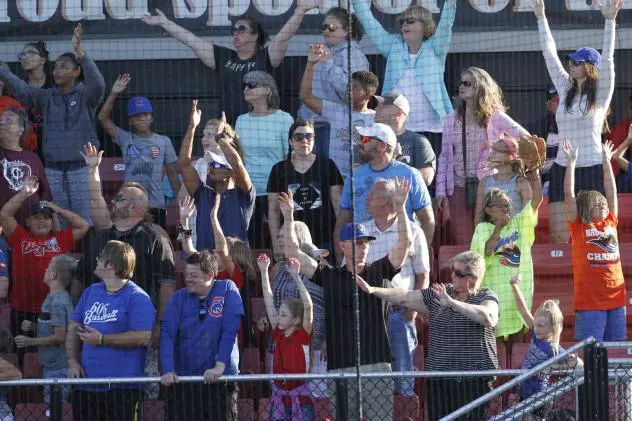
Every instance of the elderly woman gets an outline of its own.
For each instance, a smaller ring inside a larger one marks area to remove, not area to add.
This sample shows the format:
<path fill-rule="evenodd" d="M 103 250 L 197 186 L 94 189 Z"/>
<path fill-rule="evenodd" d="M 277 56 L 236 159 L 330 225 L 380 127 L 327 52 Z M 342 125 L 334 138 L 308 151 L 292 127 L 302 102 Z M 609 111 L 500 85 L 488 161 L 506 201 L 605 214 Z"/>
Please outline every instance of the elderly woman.
<path fill-rule="evenodd" d="M 357 283 L 365 292 L 375 295 L 383 300 L 421 312 L 428 317 L 429 339 L 429 353 L 426 362 L 426 371 L 458 371 L 491 370 L 496 369 L 498 364 L 496 350 L 495 329 L 499 315 L 499 302 L 495 293 L 480 286 L 485 270 L 485 262 L 482 256 L 476 252 L 466 251 L 454 257 L 451 263 L 452 275 L 452 284 L 435 284 L 430 288 L 419 291 L 413 291 L 372 287 L 358 276 Z M 430 420 L 437 420 L 490 391 L 492 378 L 443 378 L 429 379 L 427 386 L 428 415 Z M 469 415 L 469 419 L 478 420 L 485 419 L 485 406 L 474 409 Z"/>

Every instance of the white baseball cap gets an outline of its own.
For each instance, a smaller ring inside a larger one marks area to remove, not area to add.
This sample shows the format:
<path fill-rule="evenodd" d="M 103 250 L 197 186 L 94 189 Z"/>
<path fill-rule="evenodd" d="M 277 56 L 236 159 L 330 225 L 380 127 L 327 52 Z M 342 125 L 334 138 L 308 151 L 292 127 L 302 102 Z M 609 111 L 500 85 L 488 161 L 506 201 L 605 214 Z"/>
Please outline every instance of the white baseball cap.
<path fill-rule="evenodd" d="M 394 148 L 395 148 L 397 143 L 397 139 L 395 134 L 391 127 L 385 124 L 381 123 L 376 123 L 372 126 L 368 127 L 356 127 L 357 132 L 362 136 L 371 137 L 377 138 L 384 143 Z"/>
<path fill-rule="evenodd" d="M 410 105 L 408 100 L 403 94 L 392 92 L 382 96 L 374 96 L 377 101 L 381 104 L 386 105 L 394 105 L 400 109 L 404 114 L 404 115 L 408 116 L 410 109 Z"/>
<path fill-rule="evenodd" d="M 218 154 L 208 151 L 206 152 L 205 153 L 205 158 L 209 164 L 213 163 L 214 162 L 228 168 L 232 170 L 232 166 L 230 164 L 227 160 L 224 154 Z"/>

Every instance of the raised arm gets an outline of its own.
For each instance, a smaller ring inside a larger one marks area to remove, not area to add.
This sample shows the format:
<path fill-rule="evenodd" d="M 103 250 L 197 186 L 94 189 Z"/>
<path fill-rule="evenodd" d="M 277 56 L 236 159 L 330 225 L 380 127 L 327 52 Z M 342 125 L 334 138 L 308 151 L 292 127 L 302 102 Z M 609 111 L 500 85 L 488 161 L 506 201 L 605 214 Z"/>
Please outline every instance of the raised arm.
<path fill-rule="evenodd" d="M 629 148 L 632 143 L 632 124 L 630 124 L 627 137 L 625 139 L 613 153 L 613 159 L 615 159 L 620 168 L 629 173 L 629 161 L 624 157 Z M 627 175 L 630 176 L 630 174 Z"/>
<path fill-rule="evenodd" d="M 53 202 L 43 201 L 44 204 L 52 209 L 59 215 L 66 219 L 72 228 L 73 241 L 77 241 L 84 237 L 90 227 L 89 223 L 83 218 L 79 215 L 69 210 L 60 207 Z"/>
<path fill-rule="evenodd" d="M 272 193 L 268 192 L 268 224 L 270 233 L 270 237 L 272 241 L 274 258 L 277 261 L 282 258 L 276 239 L 277 239 L 280 231 L 281 221 L 281 214 L 279 204 L 279 193 Z"/>
<path fill-rule="evenodd" d="M 264 302 L 268 318 L 273 329 L 277 327 L 279 318 L 278 313 L 274 305 L 274 300 L 269 278 L 269 271 L 270 259 L 266 254 L 262 253 L 257 258 L 257 263 L 260 270 Z"/>
<path fill-rule="evenodd" d="M 182 244 L 182 249 L 186 254 L 191 255 L 197 252 L 197 251 L 194 247 L 189 227 L 189 220 L 195 209 L 194 199 L 190 196 L 187 196 L 179 200 L 180 218 L 180 225 L 185 232 L 179 234 L 178 238 Z"/>
<path fill-rule="evenodd" d="M 0 224 L 7 237 L 10 237 L 14 232 L 18 224 L 15 218 L 15 214 L 25 200 L 37 192 L 39 185 L 37 177 L 33 176 L 28 176 L 23 181 L 22 190 L 16 194 L 1 207 L 0 214 Z"/>
<path fill-rule="evenodd" d="M 553 84 L 558 92 L 564 92 L 569 82 L 569 75 L 560 61 L 556 48 L 555 42 L 551 33 L 545 13 L 544 0 L 533 0 L 534 10 L 537 19 L 540 42 L 548 72 Z"/>
<path fill-rule="evenodd" d="M 181 144 L 178 160 L 183 177 L 183 181 L 186 188 L 190 195 L 194 195 L 196 192 L 201 182 L 198 174 L 191 162 L 192 148 L 195 131 L 201 120 L 201 110 L 197 109 L 198 101 L 193 99 L 189 123 Z"/>
<path fill-rule="evenodd" d="M 288 262 L 288 272 L 296 283 L 298 288 L 301 300 L 303 304 L 303 327 L 310 336 L 312 332 L 313 316 L 313 305 L 312 300 L 299 274 L 300 268 L 300 264 L 296 258 L 290 258 Z"/>
<path fill-rule="evenodd" d="M 219 255 L 228 274 L 232 277 L 235 267 L 234 262 L 229 253 L 229 250 L 226 239 L 221 226 L 219 222 L 218 213 L 221 202 L 221 194 L 216 194 L 213 208 L 212 208 L 210 217 L 215 241 L 215 250 Z"/>
<path fill-rule="evenodd" d="M 284 219 L 284 225 L 285 253 L 287 258 L 294 258 L 299 260 L 301 272 L 311 279 L 318 266 L 318 262 L 300 250 L 299 243 L 294 230 L 293 203 L 293 199 L 291 191 L 287 193 L 281 193 L 279 198 L 280 206 Z"/>
<path fill-rule="evenodd" d="M 275 68 L 279 66 L 284 58 L 288 48 L 289 41 L 297 32 L 306 13 L 310 10 L 320 6 L 321 0 L 297 0 L 297 6 L 292 16 L 281 29 L 269 45 L 268 49 L 271 65 Z"/>
<path fill-rule="evenodd" d="M 404 263 L 408 254 L 409 249 L 412 243 L 412 231 L 406 210 L 406 201 L 410 191 L 411 183 L 406 177 L 396 179 L 395 183 L 396 187 L 392 197 L 393 205 L 397 212 L 397 221 L 398 241 L 389 252 L 389 259 L 392 265 L 396 269 L 400 269 Z"/>
<path fill-rule="evenodd" d="M 236 149 L 232 146 L 231 142 L 232 140 L 224 135 L 217 140 L 218 143 L 228 162 L 232 168 L 232 175 L 236 186 L 244 192 L 248 193 L 252 190 L 253 186 L 252 182 L 243 162 Z M 222 121 L 225 121 L 225 114 L 222 112 Z"/>
<path fill-rule="evenodd" d="M 525 174 L 530 187 L 531 195 L 530 201 L 534 211 L 538 211 L 543 199 L 543 195 L 542 184 L 539 170 L 535 169 Z M 523 197 L 523 203 L 528 203 L 526 199 L 527 197 L 525 194 Z"/>
<path fill-rule="evenodd" d="M 603 44 L 601 65 L 599 71 L 599 79 L 597 83 L 596 101 L 602 109 L 606 110 L 609 106 L 614 92 L 615 82 L 614 54 L 615 46 L 616 17 L 622 5 L 622 0 L 603 0 L 601 8 L 601 12 L 605 19 L 604 37 Z"/>
<path fill-rule="evenodd" d="M 110 214 L 107 204 L 102 194 L 99 167 L 103 155 L 103 151 L 97 151 L 96 147 L 90 143 L 84 146 L 84 150 L 80 152 L 87 164 L 89 173 L 88 178 L 88 187 L 90 195 L 90 200 L 92 221 L 96 230 L 110 228 L 112 225 Z"/>
<path fill-rule="evenodd" d="M 128 74 L 120 74 L 117 78 L 113 85 L 110 95 L 108 96 L 99 113 L 98 118 L 105 131 L 112 137 L 115 142 L 117 142 L 116 133 L 117 128 L 116 124 L 112 121 L 111 116 L 112 109 L 116 101 L 119 94 L 125 90 L 132 77 Z"/>
<path fill-rule="evenodd" d="M 383 288 L 371 286 L 360 276 L 356 276 L 356 283 L 366 293 L 374 295 L 387 302 L 426 314 L 428 314 L 428 309 L 423 301 L 420 291 L 416 290 L 407 290 L 395 288 Z"/>
<path fill-rule="evenodd" d="M 349 56 L 345 52 L 342 56 L 340 65 L 336 65 L 333 59 L 318 62 L 318 67 L 324 80 L 323 81 L 330 90 L 334 92 L 336 97 L 341 99 L 345 99 L 346 92 L 349 78 Z M 352 74 L 358 71 L 370 70 L 369 64 L 366 57 L 359 48 L 352 47 L 350 51 L 351 55 L 351 67 L 350 72 Z"/>
<path fill-rule="evenodd" d="M 449 51 L 452 35 L 452 30 L 456 14 L 456 0 L 446 0 L 441 15 L 440 20 L 435 32 L 429 41 L 430 41 L 436 54 L 444 59 L 447 55 Z"/>
<path fill-rule="evenodd" d="M 565 139 L 560 145 L 567 158 L 568 162 L 565 173 L 564 185 L 566 218 L 569 223 L 575 222 L 577 215 L 577 206 L 575 194 L 575 169 L 578 153 L 578 149 L 573 147 L 569 139 Z"/>
<path fill-rule="evenodd" d="M 524 297 L 520 289 L 520 276 L 515 275 L 511 278 L 510 283 L 516 305 L 524 321 L 531 330 L 534 326 L 534 318 L 530 310 L 527 305 Z"/>
<path fill-rule="evenodd" d="M 380 53 L 386 58 L 389 54 L 392 44 L 402 38 L 389 33 L 374 16 L 370 8 L 371 4 L 371 0 L 353 0 L 352 2 L 355 13 L 367 35 Z"/>
<path fill-rule="evenodd" d="M 94 107 L 98 106 L 104 96 L 105 90 L 105 82 L 103 76 L 93 60 L 86 56 L 85 52 L 81 46 L 81 41 L 83 34 L 83 28 L 80 22 L 75 28 L 73 34 L 72 42 L 75 53 L 81 61 L 81 64 L 83 72 L 83 85 L 89 89 L 91 104 Z"/>
<path fill-rule="evenodd" d="M 320 61 L 325 59 L 327 51 L 322 44 L 316 44 L 311 46 L 308 56 L 307 63 L 300 87 L 299 97 L 302 102 L 316 114 L 321 115 L 323 110 L 323 101 L 319 98 L 313 95 L 312 87 L 313 75 L 316 64 Z"/>
<path fill-rule="evenodd" d="M 608 141 L 602 145 L 603 151 L 602 156 L 602 160 L 604 184 L 605 191 L 609 209 L 617 218 L 618 216 L 618 200 L 616 183 L 611 163 L 613 151 L 613 146 L 611 141 Z"/>
<path fill-rule="evenodd" d="M 156 9 L 156 16 L 148 14 L 142 17 L 143 22 L 153 26 L 159 26 L 181 43 L 192 49 L 193 53 L 206 65 L 212 69 L 216 69 L 216 64 L 214 54 L 214 43 L 201 39 L 189 31 L 176 24 L 167 18 L 161 10 Z"/>

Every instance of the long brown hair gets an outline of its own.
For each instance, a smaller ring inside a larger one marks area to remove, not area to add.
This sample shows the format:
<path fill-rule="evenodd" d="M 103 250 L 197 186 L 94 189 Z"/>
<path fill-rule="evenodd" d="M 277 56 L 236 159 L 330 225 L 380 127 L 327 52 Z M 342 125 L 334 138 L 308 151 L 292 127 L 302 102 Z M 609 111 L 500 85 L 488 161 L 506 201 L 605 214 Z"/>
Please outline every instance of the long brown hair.
<path fill-rule="evenodd" d="M 493 113 L 497 111 L 504 112 L 508 109 L 504 103 L 502 90 L 497 83 L 488 72 L 483 69 L 476 67 L 470 67 L 462 71 L 461 76 L 468 75 L 472 78 L 472 86 L 476 91 L 476 99 L 474 102 L 474 115 L 478 124 L 483 127 L 487 125 Z M 466 106 L 464 101 L 458 98 L 456 110 L 457 116 L 461 121 L 464 121 L 465 110 Z"/>
<path fill-rule="evenodd" d="M 584 116 L 593 111 L 596 105 L 596 97 L 597 83 L 599 79 L 599 71 L 596 66 L 587 62 L 583 62 L 586 74 L 586 79 L 581 88 L 582 96 L 586 95 L 587 105 L 586 110 L 582 110 Z M 579 89 L 578 80 L 571 78 L 571 85 L 566 95 L 565 102 L 565 108 L 566 112 L 570 112 L 575 97 Z"/>

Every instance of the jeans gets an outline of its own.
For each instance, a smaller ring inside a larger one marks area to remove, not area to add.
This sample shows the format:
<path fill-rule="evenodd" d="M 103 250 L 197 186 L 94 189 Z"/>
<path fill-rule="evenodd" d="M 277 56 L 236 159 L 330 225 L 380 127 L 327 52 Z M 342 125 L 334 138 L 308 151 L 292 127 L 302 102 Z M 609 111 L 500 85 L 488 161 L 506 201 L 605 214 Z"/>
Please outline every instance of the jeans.
<path fill-rule="evenodd" d="M 62 208 L 70 210 L 79 215 L 92 225 L 90 202 L 90 196 L 87 183 L 88 177 L 88 166 L 70 170 L 61 170 L 49 168 L 45 168 L 45 172 L 49 183 L 54 203 Z M 67 221 L 60 221 L 62 229 L 67 226 Z"/>
<path fill-rule="evenodd" d="M 46 379 L 63 378 L 67 378 L 68 367 L 57 369 L 48 369 L 44 366 L 43 373 L 43 377 Z M 48 405 L 50 405 L 51 385 L 44 385 L 44 402 Z M 63 403 L 67 402 L 70 390 L 68 385 L 64 385 L 62 388 L 62 401 Z"/>
<path fill-rule="evenodd" d="M 315 415 L 314 406 L 307 404 L 301 405 L 302 421 L 311 421 L 315 420 Z M 284 421 L 292 421 L 292 406 L 286 406 L 286 413 Z"/>
<path fill-rule="evenodd" d="M 409 321 L 404 317 L 407 310 L 397 308 L 389 311 L 388 323 L 387 325 L 392 361 L 391 365 L 394 372 L 403 371 L 413 371 L 413 355 L 418 343 L 416 335 L 416 328 L 413 321 Z M 394 392 L 397 395 L 410 396 L 414 395 L 414 379 L 408 377 L 395 379 Z"/>

